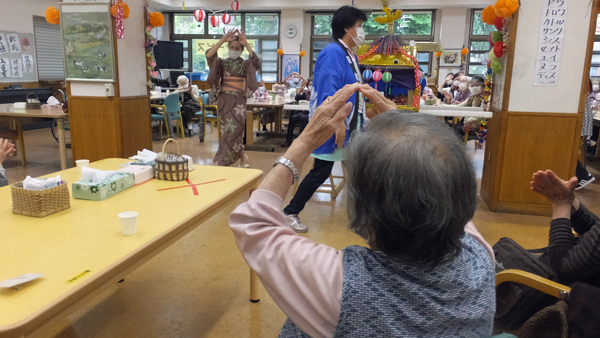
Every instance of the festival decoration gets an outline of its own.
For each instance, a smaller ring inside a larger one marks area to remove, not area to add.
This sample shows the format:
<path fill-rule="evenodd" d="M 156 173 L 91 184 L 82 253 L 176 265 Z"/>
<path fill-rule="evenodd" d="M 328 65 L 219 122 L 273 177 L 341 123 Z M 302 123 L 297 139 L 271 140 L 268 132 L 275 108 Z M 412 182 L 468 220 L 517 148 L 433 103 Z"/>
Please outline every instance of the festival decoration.
<path fill-rule="evenodd" d="M 151 26 L 155 28 L 157 27 L 161 27 L 164 23 L 164 18 L 161 12 L 150 12 L 149 15 L 149 22 Z"/>
<path fill-rule="evenodd" d="M 217 27 L 219 24 L 219 18 L 215 15 L 214 15 L 210 18 L 210 22 L 212 26 L 213 27 Z"/>
<path fill-rule="evenodd" d="M 194 12 L 194 17 L 196 21 L 201 22 L 204 20 L 205 16 L 206 15 L 204 10 L 199 9 L 195 11 Z"/>
<path fill-rule="evenodd" d="M 124 39 L 124 6 L 121 5 L 121 0 L 113 0 L 114 6 L 116 5 L 115 26 L 115 32 L 118 40 L 119 39 Z"/>
<path fill-rule="evenodd" d="M 300 57 L 304 57 L 306 54 L 306 52 L 304 51 L 300 51 Z"/>
<path fill-rule="evenodd" d="M 387 70 L 383 73 L 382 78 L 382 80 L 386 83 L 388 83 L 392 81 L 392 74 L 388 71 Z"/>
<path fill-rule="evenodd" d="M 440 58 L 442 53 L 441 51 L 438 51 L 433 54 L 437 57 L 435 58 Z"/>
<path fill-rule="evenodd" d="M 503 44 L 501 41 L 497 41 L 499 42 L 496 42 L 493 49 L 494 55 L 498 58 L 502 58 L 503 54 L 504 56 Z"/>
<path fill-rule="evenodd" d="M 373 72 L 369 69 L 368 68 L 363 72 L 362 76 L 363 74 L 363 80 L 367 81 L 371 79 L 373 74 Z"/>
<path fill-rule="evenodd" d="M 185 11 L 185 2 L 182 2 L 182 10 Z"/>
<path fill-rule="evenodd" d="M 500 61 L 501 60 L 495 60 L 491 62 L 491 68 L 493 72 L 493 73 L 498 74 L 502 73 L 503 67 Z"/>
<path fill-rule="evenodd" d="M 128 19 L 130 12 L 129 6 L 124 2 L 118 2 L 120 3 L 116 3 L 111 6 L 111 15 L 114 17 L 118 16 L 117 15 L 117 7 L 122 6 L 123 14 L 123 19 Z"/>
<path fill-rule="evenodd" d="M 148 50 L 146 54 L 148 64 L 147 69 L 151 78 L 158 78 L 158 71 L 154 70 L 156 66 L 156 61 L 154 55 L 153 48 L 157 43 L 157 39 L 153 37 L 151 33 L 154 28 L 150 25 L 146 27 L 146 39 L 145 46 Z"/>
<path fill-rule="evenodd" d="M 377 82 L 381 80 L 382 79 L 382 75 L 381 71 L 377 69 L 375 72 L 373 72 L 372 78 L 375 82 L 375 88 L 377 91 Z"/>
<path fill-rule="evenodd" d="M 60 14 L 58 9 L 54 6 L 48 6 L 45 12 L 46 18 L 46 19 L 48 23 L 56 25 L 60 24 Z"/>
<path fill-rule="evenodd" d="M 470 52 L 469 51 L 467 48 L 463 48 L 461 51 L 461 55 L 465 56 L 466 55 Z"/>
<path fill-rule="evenodd" d="M 284 54 L 283 50 L 282 49 L 278 49 L 277 52 L 278 55 L 283 56 Z"/>
<path fill-rule="evenodd" d="M 495 12 L 494 6 L 491 5 L 482 10 L 481 16 L 482 22 L 483 22 L 489 25 L 494 25 L 497 16 Z"/>
<path fill-rule="evenodd" d="M 232 2 L 231 5 L 232 10 L 235 12 L 234 16 L 234 20 L 237 20 L 237 12 L 239 11 L 240 7 L 240 5 L 238 1 L 236 0 Z"/>
<path fill-rule="evenodd" d="M 498 0 L 494 6 L 495 14 L 500 17 L 507 18 L 511 17 L 516 11 L 519 7 L 519 0 Z"/>
<path fill-rule="evenodd" d="M 224 13 L 226 14 L 223 14 L 222 18 L 222 22 L 226 25 L 228 25 L 231 21 L 231 17 L 228 13 Z"/>
<path fill-rule="evenodd" d="M 502 31 L 503 27 L 503 22 L 504 18 L 500 17 L 496 17 L 495 22 L 494 20 L 494 25 L 498 31 Z"/>
<path fill-rule="evenodd" d="M 503 37 L 504 37 L 502 32 L 495 31 L 497 32 L 491 32 L 492 45 L 499 41 L 503 41 Z"/>
<path fill-rule="evenodd" d="M 491 50 L 490 51 L 488 55 L 490 61 L 498 60 L 498 56 L 497 58 L 496 56 L 493 49 Z"/>

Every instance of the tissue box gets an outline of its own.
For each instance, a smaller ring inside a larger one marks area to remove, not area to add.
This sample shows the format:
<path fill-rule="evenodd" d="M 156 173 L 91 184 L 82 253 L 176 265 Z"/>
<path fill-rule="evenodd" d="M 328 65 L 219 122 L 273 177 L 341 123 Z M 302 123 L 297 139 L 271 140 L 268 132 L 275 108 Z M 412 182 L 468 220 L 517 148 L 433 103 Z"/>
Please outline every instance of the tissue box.
<path fill-rule="evenodd" d="M 134 165 L 134 166 L 131 165 L 124 168 L 117 170 L 117 172 L 130 173 L 134 174 L 134 185 L 139 185 L 145 182 L 154 178 L 154 171 L 153 167 L 149 166 Z"/>
<path fill-rule="evenodd" d="M 72 184 L 72 192 L 73 198 L 89 200 L 100 201 L 117 194 L 133 186 L 134 184 L 134 175 L 131 173 L 118 172 L 109 178 L 97 183 L 85 182 L 76 182 Z"/>
<path fill-rule="evenodd" d="M 154 167 L 155 163 L 155 161 L 151 161 L 147 162 L 142 160 L 136 160 L 135 162 L 131 162 L 130 165 L 145 166 L 149 166 Z"/>

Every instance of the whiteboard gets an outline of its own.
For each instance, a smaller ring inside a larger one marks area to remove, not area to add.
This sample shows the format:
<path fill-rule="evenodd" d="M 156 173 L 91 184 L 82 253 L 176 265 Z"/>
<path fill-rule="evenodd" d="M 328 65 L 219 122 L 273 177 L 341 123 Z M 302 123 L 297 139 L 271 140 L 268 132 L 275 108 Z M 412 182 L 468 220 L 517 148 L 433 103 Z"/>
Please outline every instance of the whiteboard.
<path fill-rule="evenodd" d="M 23 82 L 38 82 L 37 61 L 35 49 L 34 35 L 31 33 L 20 33 L 9 31 L 0 31 L 0 83 Z"/>

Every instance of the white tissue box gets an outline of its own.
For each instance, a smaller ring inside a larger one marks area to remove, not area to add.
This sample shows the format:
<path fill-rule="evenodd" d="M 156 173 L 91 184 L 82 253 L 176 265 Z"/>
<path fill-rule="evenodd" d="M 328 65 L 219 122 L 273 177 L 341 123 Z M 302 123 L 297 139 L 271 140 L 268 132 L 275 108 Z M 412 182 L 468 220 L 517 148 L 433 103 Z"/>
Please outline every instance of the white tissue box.
<path fill-rule="evenodd" d="M 154 178 L 154 169 L 152 166 L 134 165 L 130 165 L 121 169 L 116 172 L 131 173 L 134 175 L 134 185 L 140 185 Z"/>

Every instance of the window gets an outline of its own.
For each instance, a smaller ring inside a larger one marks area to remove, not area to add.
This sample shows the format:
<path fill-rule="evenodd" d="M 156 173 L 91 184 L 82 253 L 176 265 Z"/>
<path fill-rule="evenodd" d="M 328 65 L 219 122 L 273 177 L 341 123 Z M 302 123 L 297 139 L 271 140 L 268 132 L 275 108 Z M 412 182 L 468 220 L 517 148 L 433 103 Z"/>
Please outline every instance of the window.
<path fill-rule="evenodd" d="M 600 81 L 600 14 L 597 20 L 597 24 L 595 34 L 595 41 L 593 45 L 593 53 L 591 62 L 590 75 L 593 81 Z"/>
<path fill-rule="evenodd" d="M 205 81 L 209 73 L 209 69 L 206 58 L 206 51 L 216 44 L 226 31 L 233 28 L 243 29 L 248 37 L 248 42 L 257 55 L 262 61 L 262 69 L 257 72 L 266 82 L 276 82 L 278 78 L 278 58 L 277 51 L 279 43 L 279 13 L 243 13 L 231 14 L 231 22 L 227 25 L 221 22 L 218 27 L 212 27 L 209 20 L 213 15 L 209 15 L 201 22 L 197 22 L 193 17 L 193 13 L 172 13 L 171 41 L 184 42 L 184 70 L 200 74 L 200 80 Z M 223 44 L 217 53 L 221 57 L 227 57 L 227 44 Z M 247 58 L 249 54 L 246 49 L 242 54 L 242 58 Z M 222 14 L 217 15 L 221 21 Z"/>
<path fill-rule="evenodd" d="M 396 21 L 394 27 L 394 34 L 402 34 L 402 39 L 408 44 L 410 40 L 421 41 L 433 41 L 433 24 L 435 21 L 434 11 L 404 11 L 401 19 Z M 332 34 L 331 23 L 333 13 L 315 13 L 312 18 L 311 54 L 312 52 L 311 77 L 317 57 L 321 50 L 328 44 Z M 375 22 L 374 18 L 383 15 L 383 12 L 374 11 L 367 14 L 367 21 L 362 24 L 366 35 L 365 43 L 370 43 L 378 38 L 387 34 L 388 30 L 387 25 L 383 25 Z M 423 52 L 418 54 L 419 65 L 425 74 L 430 72 L 432 56 L 430 52 Z"/>
<path fill-rule="evenodd" d="M 65 80 L 62 33 L 59 25 L 49 24 L 44 17 L 34 16 L 33 18 L 37 60 L 38 76 L 39 81 Z"/>
<path fill-rule="evenodd" d="M 472 10 L 471 21 L 471 26 L 469 44 L 469 48 L 470 52 L 467 58 L 468 72 L 467 70 L 468 75 L 480 75 L 484 73 L 487 67 L 484 61 L 487 57 L 491 48 L 489 41 L 489 34 L 497 30 L 494 26 L 485 24 L 481 20 L 481 10 Z"/>

